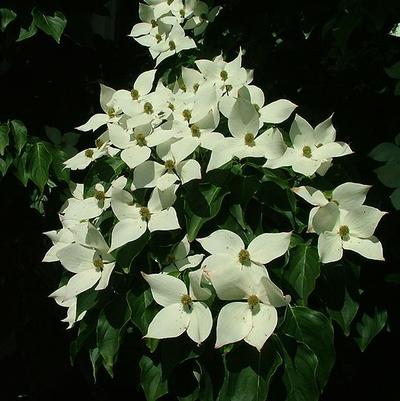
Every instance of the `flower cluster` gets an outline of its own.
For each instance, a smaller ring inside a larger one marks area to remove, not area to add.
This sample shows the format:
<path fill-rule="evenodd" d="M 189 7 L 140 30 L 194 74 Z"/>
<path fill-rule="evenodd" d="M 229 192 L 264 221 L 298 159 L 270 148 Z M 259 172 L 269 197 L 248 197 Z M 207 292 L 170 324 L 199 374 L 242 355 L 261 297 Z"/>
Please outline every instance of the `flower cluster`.
<path fill-rule="evenodd" d="M 192 30 L 195 36 L 201 35 L 204 31 L 209 23 L 213 21 L 219 12 L 220 7 L 209 8 L 205 2 L 198 0 L 145 0 L 146 4 L 139 4 L 139 16 L 142 21 L 134 26 L 129 36 L 133 37 L 138 43 L 148 48 L 152 58 L 156 60 L 156 66 L 167 58 L 179 53 L 180 51 L 196 48 L 196 42 L 185 34 L 185 30 Z"/>
<path fill-rule="evenodd" d="M 347 144 L 337 141 L 331 117 L 313 129 L 300 115 L 295 115 L 288 136 L 277 126 L 289 119 L 297 106 L 285 98 L 267 103 L 262 89 L 252 84 L 253 71 L 243 68 L 241 49 L 234 60 L 226 61 L 221 54 L 212 60 L 198 59 L 194 68 L 181 67 L 174 82 L 166 81 L 157 69 L 142 72 L 130 90 L 115 90 L 101 84 L 100 103 L 103 113 L 96 114 L 76 129 L 83 131 L 102 131 L 93 146 L 80 152 L 64 163 L 70 170 L 82 170 L 101 159 L 118 160 L 120 168 L 109 182 L 98 182 L 89 187 L 77 183 L 71 189 L 72 197 L 66 201 L 60 212 L 61 229 L 46 233 L 54 244 L 43 259 L 47 262 L 59 261 L 70 274 L 67 282 L 52 295 L 60 305 L 68 308 L 67 322 L 71 325 L 83 317 L 84 313 L 77 316 L 77 296 L 89 289 L 101 290 L 107 287 L 115 266 L 119 250 L 146 235 L 152 237 L 156 231 L 179 233 L 180 241 L 172 246 L 165 263 L 159 263 L 160 272 L 142 275 L 149 285 L 155 302 L 163 307 L 149 325 L 146 337 L 159 339 L 178 336 L 185 332 L 199 345 L 209 336 L 214 322 L 210 308 L 216 299 L 224 303 L 218 314 L 216 326 L 216 347 L 243 340 L 260 350 L 277 325 L 278 317 L 276 308 L 287 305 L 289 300 L 271 280 L 265 265 L 286 253 L 289 249 L 291 232 L 262 233 L 253 236 L 246 246 L 238 235 L 228 230 L 215 230 L 209 235 L 196 241 L 209 255 L 193 254 L 190 249 L 182 204 L 185 200 L 184 188 L 188 183 L 201 182 L 210 171 L 225 168 L 232 161 L 238 164 L 253 160 L 261 170 L 288 168 L 308 178 L 325 174 L 331 166 L 333 159 L 353 153 Z M 327 263 L 340 259 L 344 249 L 351 249 L 369 258 L 382 259 L 381 244 L 372 234 L 383 213 L 363 204 L 368 187 L 358 184 L 346 183 L 327 194 L 310 187 L 293 188 L 294 192 L 313 205 L 309 221 L 309 231 L 319 234 L 318 245 L 321 261 Z M 143 22 L 135 25 L 131 34 L 138 42 L 148 47 L 157 63 L 181 50 L 195 47 L 195 41 L 185 36 L 184 29 L 194 29 L 197 35 L 217 13 L 219 9 L 210 9 L 201 1 L 146 1 L 147 5 L 140 5 L 140 16 Z"/>

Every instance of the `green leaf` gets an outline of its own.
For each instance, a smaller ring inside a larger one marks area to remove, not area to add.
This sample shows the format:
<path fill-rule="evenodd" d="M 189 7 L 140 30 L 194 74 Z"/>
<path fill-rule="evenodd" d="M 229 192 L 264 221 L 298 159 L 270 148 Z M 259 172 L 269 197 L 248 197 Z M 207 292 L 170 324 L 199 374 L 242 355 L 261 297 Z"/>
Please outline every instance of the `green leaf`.
<path fill-rule="evenodd" d="M 9 9 L 5 8 L 0 8 L 0 25 L 1 31 L 3 31 L 4 32 L 7 27 L 10 23 L 16 19 L 17 15 L 15 12 Z"/>
<path fill-rule="evenodd" d="M 9 144 L 9 135 L 10 129 L 8 124 L 6 123 L 2 123 L 4 124 L 0 124 L 0 155 L 3 156 L 6 148 Z"/>
<path fill-rule="evenodd" d="M 55 149 L 52 153 L 52 157 L 51 170 L 57 180 L 62 181 L 64 181 L 68 183 L 70 182 L 70 174 L 69 169 L 66 169 L 64 164 L 63 163 L 67 160 L 67 156 L 65 152 L 61 150 Z"/>
<path fill-rule="evenodd" d="M 66 26 L 67 22 L 65 15 L 58 11 L 55 12 L 53 17 L 49 16 L 46 16 L 40 11 L 35 7 L 32 11 L 33 21 L 37 28 L 38 28 L 48 35 L 53 37 L 54 40 L 58 43 L 60 43 L 60 39 L 63 32 Z"/>
<path fill-rule="evenodd" d="M 284 367 L 284 373 L 282 379 L 287 391 L 286 401 L 318 401 L 320 394 L 317 383 L 317 375 L 318 360 L 315 354 L 304 344 L 298 344 L 293 340 L 286 336 L 281 339 Z"/>
<path fill-rule="evenodd" d="M 364 352 L 373 339 L 382 331 L 386 324 L 387 318 L 387 311 L 375 309 L 372 315 L 365 313 L 363 315 L 360 322 L 357 323 L 356 328 L 358 335 L 355 340 L 359 347 L 362 352 Z"/>
<path fill-rule="evenodd" d="M 356 315 L 359 308 L 359 279 L 360 267 L 349 263 L 347 264 L 333 264 L 323 265 L 320 288 L 321 292 L 321 296 L 326 304 L 327 310 L 332 319 L 336 321 L 342 329 L 347 337 L 350 333 L 350 326 Z"/>
<path fill-rule="evenodd" d="M 284 322 L 281 328 L 284 333 L 292 337 L 302 344 L 304 344 L 314 353 L 318 360 L 318 364 L 316 374 L 320 390 L 323 389 L 327 382 L 335 360 L 334 337 L 333 327 L 330 320 L 324 314 L 308 308 L 299 306 L 288 308 Z"/>
<path fill-rule="evenodd" d="M 29 152 L 28 157 L 27 164 L 27 168 L 30 178 L 39 189 L 42 193 L 49 177 L 49 170 L 52 160 L 52 155 L 50 149 L 51 149 L 49 144 L 45 142 L 38 141 L 33 144 Z"/>
<path fill-rule="evenodd" d="M 185 199 L 185 214 L 188 237 L 189 241 L 193 241 L 204 224 L 208 221 L 216 216 L 220 210 L 224 197 L 229 193 L 226 189 L 209 184 L 199 185 L 197 193 L 190 191 L 186 193 L 192 192 L 192 196 Z"/>
<path fill-rule="evenodd" d="M 273 341 L 268 340 L 260 353 L 246 344 L 240 344 L 236 346 L 228 353 L 224 356 L 225 373 L 224 380 L 218 396 L 217 401 L 249 401 L 266 400 L 268 396 L 270 382 L 279 367 L 282 363 L 282 359 Z"/>
<path fill-rule="evenodd" d="M 30 178 L 30 175 L 28 170 L 27 167 L 29 151 L 32 145 L 28 143 L 25 147 L 24 151 L 19 157 L 14 160 L 15 172 L 16 177 L 17 177 L 22 184 L 26 187 Z"/>
<path fill-rule="evenodd" d="M 381 182 L 386 186 L 390 188 L 395 188 L 400 187 L 400 160 L 398 159 L 396 160 L 392 160 L 380 167 L 374 170 L 378 177 Z"/>
<path fill-rule="evenodd" d="M 16 41 L 17 42 L 19 42 L 30 38 L 34 36 L 37 32 L 37 28 L 34 22 L 35 21 L 32 21 L 28 29 L 21 27 L 20 31 L 19 36 Z"/>
<path fill-rule="evenodd" d="M 122 330 L 122 326 L 111 321 L 110 322 L 109 313 L 108 315 L 104 309 L 100 314 L 97 324 L 96 335 L 97 333 L 97 346 L 103 359 L 103 365 L 111 377 L 113 377 L 113 369 L 118 353 L 121 342 Z"/>
<path fill-rule="evenodd" d="M 7 174 L 8 169 L 12 163 L 13 162 L 13 158 L 10 153 L 6 153 L 4 157 L 2 158 L 0 158 L 0 171 L 1 175 L 5 176 L 6 172 Z"/>
<path fill-rule="evenodd" d="M 154 363 L 152 359 L 145 355 L 143 355 L 139 362 L 139 366 L 141 371 L 140 378 L 140 383 L 142 387 L 146 397 L 146 401 L 155 401 L 160 398 L 164 395 L 168 393 L 168 387 L 166 378 L 162 376 L 163 374 L 160 362 L 159 364 Z"/>
<path fill-rule="evenodd" d="M 11 123 L 11 129 L 13 136 L 14 141 L 14 145 L 17 151 L 17 153 L 19 156 L 21 152 L 25 145 L 27 141 L 27 131 L 26 127 L 23 122 L 22 122 L 18 120 L 12 120 Z"/>
<path fill-rule="evenodd" d="M 400 61 L 387 68 L 385 68 L 385 70 L 388 76 L 395 79 L 400 79 Z"/>
<path fill-rule="evenodd" d="M 395 86 L 394 95 L 396 96 L 400 96 L 400 81 L 398 81 Z"/>
<path fill-rule="evenodd" d="M 153 303 L 153 299 L 150 288 L 146 287 L 144 283 L 140 282 L 141 284 L 136 286 L 128 292 L 126 297 L 129 308 L 130 308 L 131 318 L 132 321 L 135 325 L 141 331 L 142 335 L 146 335 L 148 327 L 151 321 L 157 312 L 157 311 Z"/>
<path fill-rule="evenodd" d="M 290 250 L 290 257 L 288 265 L 285 268 L 283 274 L 283 278 L 289 283 L 299 296 L 302 304 L 306 305 L 310 294 L 312 293 L 315 287 L 316 281 L 320 273 L 320 264 L 317 249 L 306 242 L 298 245 Z"/>
<path fill-rule="evenodd" d="M 386 162 L 395 159 L 400 159 L 400 148 L 394 144 L 385 142 L 378 145 L 369 153 L 369 157 L 377 161 Z"/>
<path fill-rule="evenodd" d="M 77 297 L 76 316 L 79 316 L 82 312 L 90 310 L 90 309 L 96 305 L 99 299 L 100 293 L 99 291 L 94 290 L 94 288 L 93 288 L 79 294 Z"/>
<path fill-rule="evenodd" d="M 133 260 L 141 253 L 144 248 L 148 243 L 150 239 L 150 232 L 147 230 L 140 238 L 127 244 L 121 248 L 116 252 L 116 256 L 117 266 L 121 268 L 124 272 L 129 273 L 131 266 Z"/>
<path fill-rule="evenodd" d="M 391 201 L 393 205 L 396 210 L 400 210 L 400 188 L 397 188 L 390 196 Z"/>

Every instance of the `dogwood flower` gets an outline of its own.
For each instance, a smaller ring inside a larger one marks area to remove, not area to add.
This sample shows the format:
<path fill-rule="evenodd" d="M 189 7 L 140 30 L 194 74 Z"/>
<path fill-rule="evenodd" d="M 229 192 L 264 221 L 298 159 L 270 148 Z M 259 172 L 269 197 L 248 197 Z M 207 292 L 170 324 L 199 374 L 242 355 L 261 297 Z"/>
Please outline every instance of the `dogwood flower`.
<path fill-rule="evenodd" d="M 305 186 L 292 188 L 293 192 L 315 207 L 311 209 L 309 216 L 308 227 L 308 232 L 314 232 L 312 225 L 312 221 L 318 209 L 332 202 L 336 204 L 340 209 L 349 211 L 360 206 L 364 203 L 368 192 L 371 187 L 372 186 L 349 182 L 348 182 L 340 185 L 330 192 L 323 192 L 310 186 Z"/>
<path fill-rule="evenodd" d="M 96 130 L 102 126 L 110 122 L 110 123 L 117 122 L 120 117 L 121 110 L 117 108 L 115 104 L 115 100 L 114 96 L 116 92 L 113 88 L 100 84 L 101 91 L 100 94 L 100 104 L 102 109 L 105 113 L 99 113 L 92 116 L 88 121 L 88 122 L 76 128 L 81 131 L 85 131 Z"/>
<path fill-rule="evenodd" d="M 134 170 L 133 183 L 136 188 L 150 188 L 155 187 L 163 191 L 167 189 L 177 181 L 179 181 L 184 184 L 192 180 L 201 178 L 201 168 L 199 163 L 195 159 L 184 160 L 192 150 L 191 148 L 187 149 L 179 145 L 181 141 L 169 141 L 169 143 L 160 144 L 157 148 L 158 156 L 164 161 L 164 165 L 153 161 L 145 161 Z"/>
<path fill-rule="evenodd" d="M 54 262 L 59 261 L 57 256 L 57 252 L 68 245 L 74 242 L 74 236 L 70 229 L 63 227 L 62 229 L 49 231 L 44 233 L 53 243 L 52 247 L 47 251 L 42 261 L 43 262 Z"/>
<path fill-rule="evenodd" d="M 230 293 L 237 294 L 235 287 L 232 287 L 232 283 L 226 280 L 226 275 L 233 274 L 238 271 L 243 271 L 264 270 L 264 265 L 281 256 L 288 250 L 291 236 L 291 232 L 273 233 L 265 233 L 254 238 L 246 248 L 241 238 L 236 234 L 228 230 L 217 230 L 207 237 L 203 238 L 197 240 L 205 250 L 211 254 L 203 261 L 202 266 L 207 276 L 210 280 L 216 291 L 218 297 L 223 300 L 228 300 L 232 299 Z"/>
<path fill-rule="evenodd" d="M 386 213 L 372 207 L 363 205 L 348 211 L 339 208 L 336 204 L 331 202 L 318 210 L 315 214 L 312 222 L 315 232 L 319 234 L 318 243 L 318 250 L 321 262 L 326 263 L 333 262 L 341 259 L 343 255 L 343 249 L 351 250 L 367 258 L 377 260 L 384 260 L 382 246 L 379 240 L 373 236 L 375 230 L 380 220 Z"/>
<path fill-rule="evenodd" d="M 206 3 L 202 1 L 197 1 L 193 10 L 193 15 L 186 22 L 183 27 L 185 29 L 193 29 L 193 33 L 197 36 L 202 34 L 205 30 L 210 22 L 213 22 L 218 14 L 222 7 L 218 6 L 214 7 L 211 10 Z"/>
<path fill-rule="evenodd" d="M 163 270 L 165 272 L 172 271 L 177 269 L 181 271 L 198 266 L 201 262 L 204 256 L 203 254 L 189 255 L 190 251 L 190 244 L 188 240 L 187 235 L 184 237 L 173 250 L 171 254 L 167 255 L 166 259 L 168 264 Z"/>
<path fill-rule="evenodd" d="M 240 275 L 240 282 L 237 283 L 236 292 L 232 292 L 231 287 L 226 284 L 220 292 L 224 299 L 229 299 L 246 300 L 244 301 L 229 303 L 222 308 L 219 314 L 217 322 L 217 335 L 215 347 L 218 348 L 222 346 L 242 340 L 255 347 L 260 351 L 266 341 L 275 330 L 278 320 L 276 308 L 287 305 L 290 299 L 285 297 L 280 289 L 272 283 L 265 271 L 261 270 L 253 271 Z M 225 288 L 230 288 L 230 292 L 225 292 Z M 229 272 L 224 268 L 226 275 L 229 276 Z"/>
<path fill-rule="evenodd" d="M 292 124 L 289 134 L 292 143 L 292 147 L 287 147 L 282 157 L 269 160 L 263 166 L 274 169 L 285 166 L 291 166 L 294 171 L 307 176 L 310 176 L 316 173 L 324 175 L 331 165 L 332 158 L 344 156 L 353 153 L 347 144 L 339 142 L 335 142 L 336 132 L 332 124 L 332 118 L 330 117 L 313 129 L 306 120 L 297 114 Z"/>
<path fill-rule="evenodd" d="M 203 292 L 196 292 L 196 286 L 190 287 L 189 293 L 184 282 L 177 278 L 164 274 L 142 274 L 145 280 L 149 283 L 154 300 L 160 305 L 164 307 L 153 319 L 149 325 L 147 333 L 144 337 L 161 339 L 165 338 L 178 337 L 186 331 L 189 337 L 199 345 L 204 342 L 211 332 L 212 324 L 212 316 L 210 311 L 206 304 L 200 301 L 204 301 L 209 297 Z"/>
<path fill-rule="evenodd" d="M 112 209 L 119 222 L 113 227 L 110 252 L 126 244 L 139 238 L 145 233 L 147 229 L 151 232 L 158 231 L 166 231 L 178 229 L 180 228 L 175 209 L 172 206 L 176 198 L 175 195 L 176 187 L 171 187 L 163 193 L 155 188 L 146 207 L 134 203 L 132 195 L 127 191 L 118 189 L 114 189 L 112 193 L 111 204 Z"/>
<path fill-rule="evenodd" d="M 115 265 L 115 260 L 109 253 L 109 248 L 101 233 L 93 226 L 89 226 L 87 234 L 88 240 L 87 242 L 88 246 L 84 246 L 77 242 L 69 245 L 63 248 L 57 252 L 57 256 L 62 264 L 66 269 L 74 274 L 69 280 L 66 286 L 63 300 L 67 300 L 74 297 L 92 287 L 97 283 L 95 290 L 101 290 L 107 287 L 110 277 Z"/>
<path fill-rule="evenodd" d="M 49 295 L 50 298 L 53 298 L 58 305 L 67 308 L 67 316 L 60 321 L 64 322 L 69 324 L 68 325 L 67 329 L 72 328 L 75 323 L 82 320 L 86 313 L 84 310 L 79 316 L 76 316 L 77 308 L 77 298 L 73 297 L 68 299 L 65 299 L 66 286 L 64 285 Z"/>
<path fill-rule="evenodd" d="M 285 145 L 282 136 L 278 130 L 270 128 L 259 135 L 259 116 L 254 106 L 248 101 L 239 97 L 236 101 L 229 119 L 228 124 L 229 130 L 234 138 L 227 138 L 219 143 L 213 148 L 209 163 L 207 167 L 207 171 L 217 168 L 229 161 L 235 156 L 241 159 L 247 157 L 260 157 L 279 158 L 284 152 Z"/>

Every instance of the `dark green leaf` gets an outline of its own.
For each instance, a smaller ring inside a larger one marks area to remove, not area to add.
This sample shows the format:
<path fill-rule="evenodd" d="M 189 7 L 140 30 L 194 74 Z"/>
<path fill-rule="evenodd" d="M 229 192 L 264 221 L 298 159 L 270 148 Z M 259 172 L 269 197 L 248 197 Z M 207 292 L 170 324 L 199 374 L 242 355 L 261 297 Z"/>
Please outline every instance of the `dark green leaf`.
<path fill-rule="evenodd" d="M 198 194 L 195 197 L 185 200 L 185 212 L 188 237 L 189 241 L 193 241 L 196 237 L 202 226 L 208 221 L 217 215 L 221 207 L 224 197 L 228 194 L 228 190 L 208 184 L 199 186 Z"/>
<path fill-rule="evenodd" d="M 283 277 L 297 293 L 300 298 L 302 304 L 306 305 L 309 296 L 313 291 L 315 287 L 316 281 L 320 273 L 320 264 L 317 249 L 306 242 L 298 245 L 290 250 L 290 257 L 288 265 L 284 268 Z"/>
<path fill-rule="evenodd" d="M 134 241 L 127 244 L 121 248 L 117 251 L 116 256 L 117 266 L 127 273 L 130 271 L 132 262 L 136 256 L 140 254 L 144 248 L 148 243 L 150 239 L 150 234 L 147 230 L 140 238 Z"/>
<path fill-rule="evenodd" d="M 10 129 L 8 124 L 5 123 L 0 125 L 0 155 L 3 156 L 6 148 L 8 146 L 9 142 L 9 135 Z"/>
<path fill-rule="evenodd" d="M 390 160 L 396 159 L 400 159 L 400 149 L 399 147 L 392 143 L 385 142 L 378 145 L 369 153 L 369 157 L 377 161 L 386 162 Z"/>
<path fill-rule="evenodd" d="M 230 352 L 225 355 L 225 374 L 224 381 L 218 396 L 217 401 L 249 401 L 266 400 L 268 396 L 270 381 L 276 372 L 282 361 L 273 341 L 268 340 L 260 353 L 255 349 L 243 344 L 234 347 Z"/>
<path fill-rule="evenodd" d="M 57 180 L 62 181 L 64 181 L 68 183 L 70 182 L 70 173 L 68 169 L 66 169 L 64 164 L 63 163 L 67 160 L 67 156 L 64 151 L 56 149 L 52 152 L 52 157 L 51 170 Z"/>
<path fill-rule="evenodd" d="M 96 305 L 99 299 L 100 292 L 95 290 L 92 288 L 82 293 L 77 296 L 77 301 L 76 314 L 78 317 L 81 313 L 90 309 Z"/>
<path fill-rule="evenodd" d="M 19 157 L 15 159 L 14 163 L 15 167 L 15 174 L 22 184 L 26 187 L 30 177 L 27 166 L 29 151 L 32 145 L 31 144 L 27 144 L 24 151 Z"/>
<path fill-rule="evenodd" d="M 4 177 L 8 170 L 13 161 L 13 159 L 10 153 L 6 153 L 4 157 L 2 159 L 0 156 L 0 174 Z"/>
<path fill-rule="evenodd" d="M 356 328 L 358 335 L 355 340 L 359 347 L 362 352 L 366 350 L 366 349 L 370 343 L 382 330 L 385 327 L 387 319 L 387 314 L 386 310 L 381 310 L 375 309 L 372 315 L 365 313 L 363 315 L 360 322 L 357 323 Z"/>
<path fill-rule="evenodd" d="M 375 169 L 375 171 L 380 181 L 386 186 L 390 188 L 395 188 L 400 187 L 400 160 L 392 160 L 387 163 L 379 168 Z"/>
<path fill-rule="evenodd" d="M 163 376 L 162 368 L 160 363 L 156 364 L 150 358 L 145 355 L 143 355 L 139 362 L 139 366 L 141 371 L 140 378 L 140 382 L 146 397 L 146 401 L 155 401 L 164 395 L 168 392 L 167 380 Z"/>
<path fill-rule="evenodd" d="M 33 21 L 38 28 L 48 35 L 53 37 L 56 42 L 60 44 L 60 39 L 63 32 L 66 26 L 67 22 L 66 18 L 61 12 L 57 11 L 55 12 L 53 17 L 45 15 L 35 7 L 32 11 Z"/>
<path fill-rule="evenodd" d="M 16 19 L 17 15 L 15 12 L 9 9 L 5 8 L 0 8 L 0 27 L 3 32 L 4 32 L 6 28 L 10 23 Z"/>
<path fill-rule="evenodd" d="M 345 335 L 350 335 L 350 326 L 357 313 L 359 306 L 359 275 L 360 267 L 349 263 L 347 264 L 332 264 L 324 265 L 321 276 L 321 295 L 326 304 L 329 315 L 340 325 Z"/>
<path fill-rule="evenodd" d="M 391 201 L 393 205 L 396 210 L 400 210 L 400 188 L 397 188 L 390 196 Z"/>
<path fill-rule="evenodd" d="M 18 156 L 19 155 L 24 147 L 27 141 L 27 130 L 25 126 L 21 121 L 17 120 L 12 120 L 11 123 L 11 129 L 13 136 L 14 141 L 14 145 L 17 151 Z"/>
<path fill-rule="evenodd" d="M 32 21 L 28 29 L 21 27 L 20 31 L 19 36 L 16 41 L 19 42 L 30 38 L 34 36 L 37 32 L 37 28 L 34 22 L 35 21 Z"/>
<path fill-rule="evenodd" d="M 29 175 L 31 179 L 40 190 L 42 193 L 49 177 L 49 170 L 52 160 L 52 155 L 50 149 L 50 145 L 47 143 L 38 141 L 32 145 L 28 155 L 27 168 Z"/>
<path fill-rule="evenodd" d="M 284 367 L 283 382 L 286 388 L 287 394 L 286 401 L 318 401 L 320 393 L 318 389 L 316 372 L 317 374 L 318 360 L 315 354 L 305 344 L 296 344 L 296 342 L 287 337 L 285 337 L 281 339 Z"/>
<path fill-rule="evenodd" d="M 299 342 L 306 345 L 315 355 L 318 360 L 318 364 L 316 374 L 320 390 L 323 389 L 327 382 L 335 360 L 335 352 L 333 340 L 334 336 L 333 328 L 330 320 L 323 314 L 314 310 L 304 307 L 293 307 L 288 308 L 284 322 L 281 328 L 284 333 L 294 338 Z"/>
<path fill-rule="evenodd" d="M 385 68 L 385 70 L 389 77 L 396 79 L 400 79 L 400 61 L 390 66 L 392 67 Z"/>

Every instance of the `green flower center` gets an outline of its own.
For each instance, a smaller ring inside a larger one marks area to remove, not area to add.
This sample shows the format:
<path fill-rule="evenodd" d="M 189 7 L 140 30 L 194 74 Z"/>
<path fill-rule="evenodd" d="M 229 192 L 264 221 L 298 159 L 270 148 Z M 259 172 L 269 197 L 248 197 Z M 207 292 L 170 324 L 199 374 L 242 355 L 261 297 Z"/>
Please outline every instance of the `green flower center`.
<path fill-rule="evenodd" d="M 106 197 L 106 196 L 104 191 L 96 191 L 95 195 L 94 195 L 97 200 L 100 201 L 104 201 Z"/>
<path fill-rule="evenodd" d="M 151 214 L 148 208 L 146 207 L 141 207 L 139 212 L 142 219 L 142 220 L 147 222 L 150 221 L 151 215 Z"/>
<path fill-rule="evenodd" d="M 250 308 L 252 311 L 255 307 L 259 306 L 260 301 L 258 297 L 255 295 L 250 295 L 247 301 Z"/>
<path fill-rule="evenodd" d="M 199 88 L 199 84 L 197 83 L 196 82 L 193 86 L 193 91 L 196 93 Z"/>
<path fill-rule="evenodd" d="M 250 255 L 248 251 L 244 249 L 242 249 L 239 253 L 238 258 L 239 262 L 243 265 L 249 265 L 251 261 L 250 260 Z"/>
<path fill-rule="evenodd" d="M 223 69 L 220 73 L 220 76 L 223 81 L 227 81 L 228 77 L 228 73 L 224 70 Z"/>
<path fill-rule="evenodd" d="M 244 138 L 245 144 L 250 147 L 254 147 L 255 145 L 255 138 L 253 134 L 251 133 L 247 133 Z"/>
<path fill-rule="evenodd" d="M 191 297 L 187 294 L 186 294 L 181 297 L 181 302 L 184 307 L 190 310 L 191 310 L 193 302 Z"/>
<path fill-rule="evenodd" d="M 229 84 L 227 85 L 225 85 L 226 91 L 229 92 L 233 89 L 233 86 Z"/>
<path fill-rule="evenodd" d="M 95 267 L 95 269 L 97 272 L 101 272 L 103 270 L 104 266 L 103 260 L 100 258 L 98 258 L 94 260 L 93 263 Z"/>
<path fill-rule="evenodd" d="M 179 84 L 179 88 L 184 92 L 188 91 L 187 90 L 187 87 L 186 86 L 183 82 L 182 84 Z"/>
<path fill-rule="evenodd" d="M 172 51 L 176 49 L 176 45 L 174 41 L 170 40 L 172 41 L 169 41 L 169 49 Z"/>
<path fill-rule="evenodd" d="M 164 165 L 165 169 L 165 170 L 170 171 L 172 171 L 175 167 L 175 162 L 172 160 L 167 160 Z"/>
<path fill-rule="evenodd" d="M 183 9 L 182 8 L 179 12 L 179 13 L 181 17 L 185 17 L 185 10 Z"/>
<path fill-rule="evenodd" d="M 168 106 L 169 109 L 173 111 L 175 110 L 175 106 L 171 103 L 169 103 Z"/>
<path fill-rule="evenodd" d="M 162 36 L 160 34 L 156 34 L 155 37 L 157 41 L 157 43 L 161 42 L 162 40 Z"/>
<path fill-rule="evenodd" d="M 198 137 L 196 138 L 200 137 L 201 134 L 200 129 L 197 125 L 194 124 L 190 127 L 191 131 L 193 137 Z"/>
<path fill-rule="evenodd" d="M 89 158 L 92 158 L 94 153 L 92 149 L 88 149 L 86 150 L 85 151 L 85 156 Z"/>
<path fill-rule="evenodd" d="M 307 158 L 311 158 L 312 156 L 312 152 L 310 146 L 306 145 L 305 147 L 304 145 L 302 152 L 303 152 L 303 156 Z"/>
<path fill-rule="evenodd" d="M 96 139 L 95 144 L 95 145 L 97 148 L 101 148 L 104 144 L 105 142 L 101 139 Z"/>
<path fill-rule="evenodd" d="M 114 108 L 112 107 L 110 107 L 107 111 L 108 116 L 111 118 L 112 118 L 116 116 L 116 112 Z"/>
<path fill-rule="evenodd" d="M 183 110 L 182 114 L 185 120 L 188 121 L 192 118 L 192 114 L 190 110 L 186 109 L 184 110 Z"/>
<path fill-rule="evenodd" d="M 339 234 L 342 239 L 347 236 L 348 236 L 350 231 L 348 226 L 347 225 L 344 225 L 340 226 L 339 230 Z"/>
<path fill-rule="evenodd" d="M 145 135 L 141 133 L 137 133 L 136 135 L 135 133 L 135 138 L 138 146 L 143 147 L 141 146 L 146 146 L 147 144 Z"/>
<path fill-rule="evenodd" d="M 138 90 L 134 89 L 132 89 L 131 92 L 131 96 L 133 100 L 138 100 L 139 96 L 139 94 Z"/>
<path fill-rule="evenodd" d="M 152 18 L 151 22 L 150 22 L 153 28 L 157 27 L 157 21 L 153 19 Z"/>
<path fill-rule="evenodd" d="M 150 102 L 146 102 L 144 105 L 144 112 L 147 114 L 153 114 L 154 111 L 153 106 Z"/>

